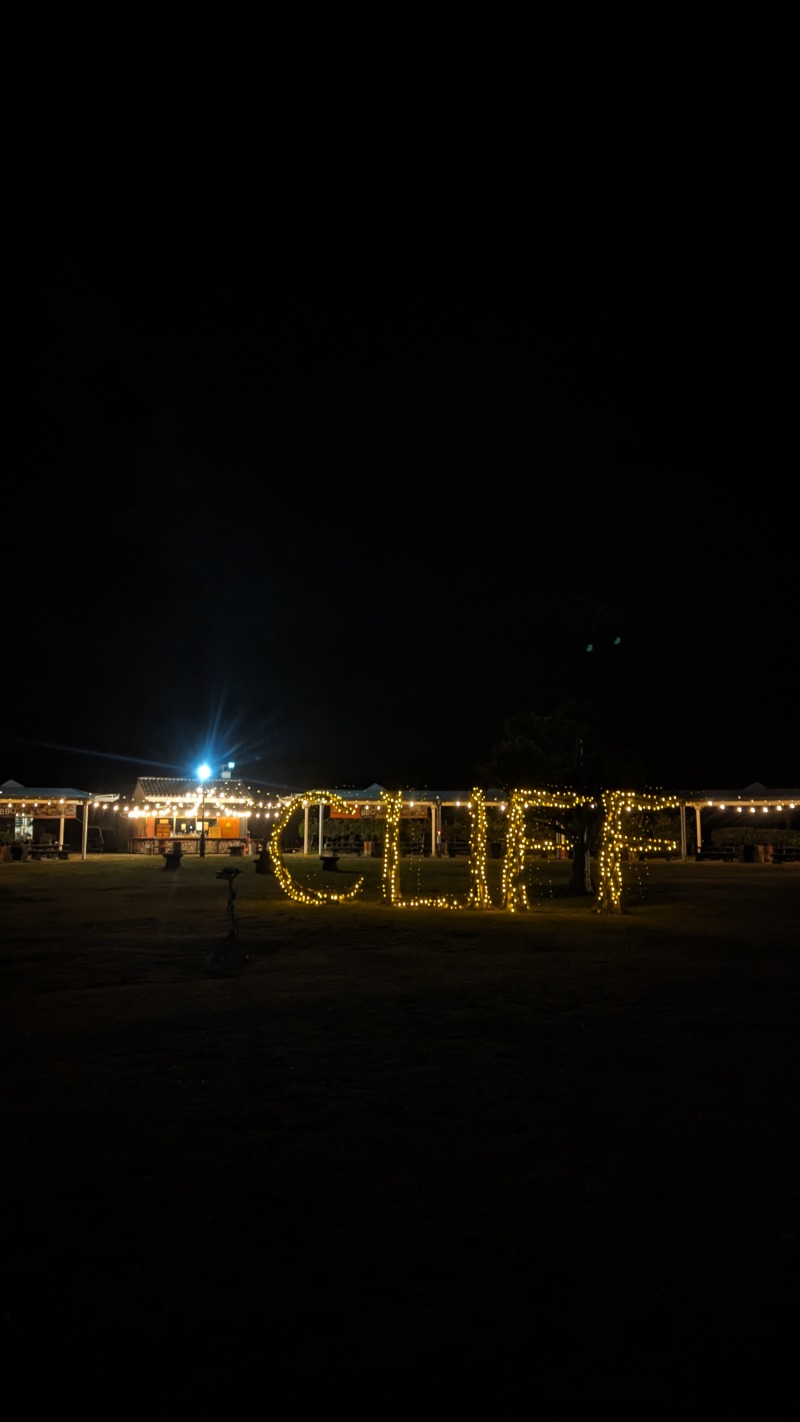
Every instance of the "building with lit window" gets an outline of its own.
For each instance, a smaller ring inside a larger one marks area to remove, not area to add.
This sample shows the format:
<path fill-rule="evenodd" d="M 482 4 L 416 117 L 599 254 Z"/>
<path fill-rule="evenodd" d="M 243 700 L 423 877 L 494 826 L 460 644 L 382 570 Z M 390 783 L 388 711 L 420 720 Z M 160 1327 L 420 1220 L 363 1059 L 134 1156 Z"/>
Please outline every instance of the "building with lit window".
<path fill-rule="evenodd" d="M 172 843 L 179 842 L 183 853 L 196 854 L 203 852 L 210 854 L 248 853 L 252 842 L 262 839 L 268 833 L 270 822 L 280 814 L 281 792 L 264 787 L 255 787 L 232 777 L 228 770 L 208 778 L 141 777 L 137 780 L 127 812 L 127 835 L 122 831 L 128 853 L 161 854 Z"/>

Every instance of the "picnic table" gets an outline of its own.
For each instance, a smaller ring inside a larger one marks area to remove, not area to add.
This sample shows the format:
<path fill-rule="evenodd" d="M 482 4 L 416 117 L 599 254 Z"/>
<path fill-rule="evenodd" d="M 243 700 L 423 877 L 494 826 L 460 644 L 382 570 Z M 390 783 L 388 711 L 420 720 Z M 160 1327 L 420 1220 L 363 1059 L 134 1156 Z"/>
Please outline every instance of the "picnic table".
<path fill-rule="evenodd" d="M 15 842 L 11 847 L 11 860 L 20 861 L 50 859 L 69 859 L 69 851 L 55 842 Z"/>

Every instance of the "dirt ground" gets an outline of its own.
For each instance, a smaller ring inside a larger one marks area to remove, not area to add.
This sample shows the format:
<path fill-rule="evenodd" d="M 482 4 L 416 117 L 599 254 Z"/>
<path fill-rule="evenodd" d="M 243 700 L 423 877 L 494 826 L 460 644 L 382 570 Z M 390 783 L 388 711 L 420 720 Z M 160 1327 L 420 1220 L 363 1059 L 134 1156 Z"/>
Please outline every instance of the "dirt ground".
<path fill-rule="evenodd" d="M 799 1161 L 800 866 L 659 863 L 629 868 L 629 913 L 609 918 L 564 895 L 566 864 L 533 865 L 530 913 L 390 909 L 379 900 L 379 865 L 343 860 L 337 884 L 366 872 L 364 901 L 318 908 L 290 902 L 246 860 L 236 881 L 239 952 L 226 963 L 209 963 L 230 927 L 218 862 L 194 860 L 168 875 L 157 861 L 113 856 L 82 861 L 0 864 L 6 1396 L 11 1419 L 46 1416 L 54 1407 L 100 1418 L 303 1416 L 312 1409 L 348 1417 L 570 1417 L 611 1408 L 637 1418 L 687 1413 L 782 1418 L 797 1384 Z M 412 893 L 432 871 L 420 863 L 405 870 Z"/>

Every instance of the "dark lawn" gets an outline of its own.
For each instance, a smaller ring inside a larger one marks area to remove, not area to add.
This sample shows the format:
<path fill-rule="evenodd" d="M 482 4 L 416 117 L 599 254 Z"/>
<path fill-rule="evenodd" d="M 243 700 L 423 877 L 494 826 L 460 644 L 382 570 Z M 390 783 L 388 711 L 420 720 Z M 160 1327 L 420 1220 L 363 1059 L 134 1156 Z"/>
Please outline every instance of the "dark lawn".
<path fill-rule="evenodd" d="M 685 1413 L 783 1417 L 782 1391 L 797 1380 L 799 1165 L 800 865 L 632 864 L 629 913 L 609 918 L 564 895 L 568 864 L 534 863 L 529 914 L 389 910 L 379 899 L 380 861 L 342 859 L 337 884 L 367 874 L 366 902 L 321 908 L 292 904 L 246 859 L 236 883 L 242 957 L 220 970 L 206 965 L 228 930 L 220 860 L 186 861 L 171 875 L 157 861 L 128 857 L 0 865 L 4 1180 L 5 1388 L 13 1420 L 68 1410 L 99 1418 L 306 1416 L 559 1417 L 613 1410 L 639 1417 Z M 402 861 L 406 893 L 467 889 L 467 861 Z M 334 877 L 293 855 L 290 866 L 328 889 Z"/>

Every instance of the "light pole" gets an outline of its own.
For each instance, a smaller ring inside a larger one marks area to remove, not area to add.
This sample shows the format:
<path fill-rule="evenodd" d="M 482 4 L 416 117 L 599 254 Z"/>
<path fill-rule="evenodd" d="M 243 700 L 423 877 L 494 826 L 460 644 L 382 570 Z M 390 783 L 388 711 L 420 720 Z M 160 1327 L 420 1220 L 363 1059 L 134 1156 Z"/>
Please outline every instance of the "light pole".
<path fill-rule="evenodd" d="M 206 782 L 211 774 L 211 768 L 205 763 L 198 767 L 197 773 L 200 780 L 202 789 L 201 812 L 201 829 L 199 847 L 199 857 L 205 857 L 206 846 L 205 833 L 205 802 Z"/>

